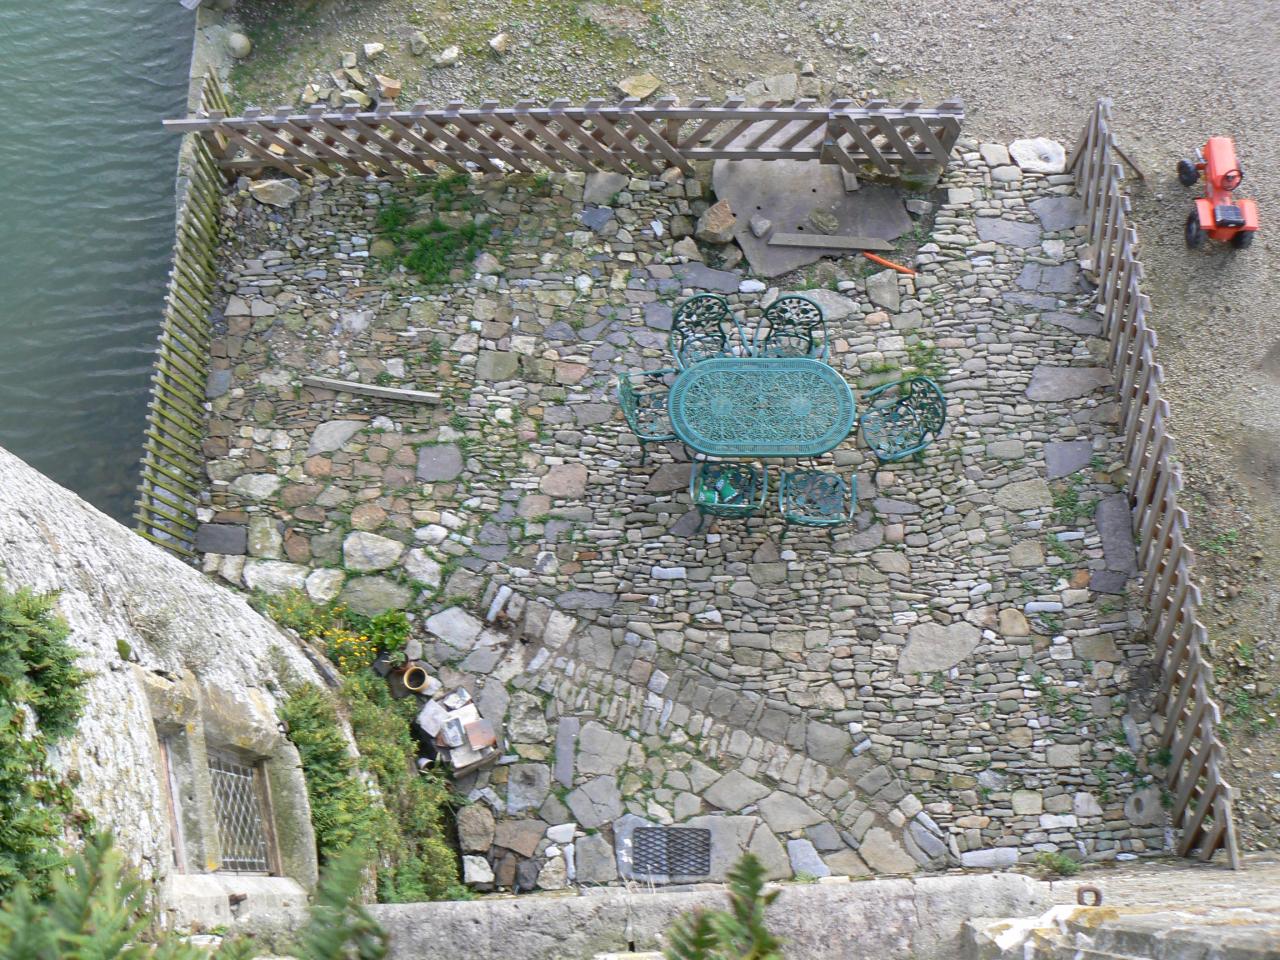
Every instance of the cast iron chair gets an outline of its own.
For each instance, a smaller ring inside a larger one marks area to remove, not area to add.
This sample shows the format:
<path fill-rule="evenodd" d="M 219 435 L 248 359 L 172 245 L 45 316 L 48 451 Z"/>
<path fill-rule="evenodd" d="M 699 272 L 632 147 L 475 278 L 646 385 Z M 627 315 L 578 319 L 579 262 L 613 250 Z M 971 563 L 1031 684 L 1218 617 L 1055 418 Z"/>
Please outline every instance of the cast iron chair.
<path fill-rule="evenodd" d="M 827 352 L 824 316 L 818 304 L 809 298 L 798 294 L 789 294 L 778 297 L 764 310 L 762 320 L 756 331 L 751 353 L 761 357 L 801 357 L 824 358 Z"/>
<path fill-rule="evenodd" d="M 817 527 L 834 527 L 850 522 L 856 510 L 856 475 L 847 481 L 837 474 L 818 469 L 782 470 L 779 484 L 778 497 L 779 509 L 786 523 Z"/>
<path fill-rule="evenodd" d="M 641 450 L 641 465 L 645 465 L 647 458 L 646 444 L 670 441 L 677 439 L 670 421 L 667 400 L 671 379 L 678 371 L 668 368 L 649 371 L 628 371 L 619 376 L 617 388 L 617 398 L 627 423 L 639 442 Z"/>
<path fill-rule="evenodd" d="M 916 376 L 884 385 L 865 394 L 862 399 L 871 403 L 858 420 L 864 440 L 881 463 L 901 461 L 927 448 L 940 434 L 945 423 L 946 401 L 941 388 L 928 377 Z"/>
<path fill-rule="evenodd" d="M 695 464 L 691 473 L 690 488 L 691 499 L 704 516 L 732 518 L 752 516 L 764 506 L 768 495 L 768 470 L 762 465 L 731 461 L 703 461 Z"/>
<path fill-rule="evenodd" d="M 704 360 L 733 354 L 732 334 L 737 325 L 728 301 L 724 297 L 714 294 L 698 294 L 680 303 L 674 312 L 669 344 L 678 367 L 684 369 Z"/>

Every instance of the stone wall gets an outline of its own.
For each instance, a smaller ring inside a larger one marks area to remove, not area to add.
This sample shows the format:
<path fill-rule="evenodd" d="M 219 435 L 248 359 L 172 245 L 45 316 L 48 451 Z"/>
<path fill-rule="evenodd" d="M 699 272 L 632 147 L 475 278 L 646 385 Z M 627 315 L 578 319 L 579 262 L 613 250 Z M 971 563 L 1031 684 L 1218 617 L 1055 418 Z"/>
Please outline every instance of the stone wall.
<path fill-rule="evenodd" d="M 663 935 L 679 914 L 698 908 L 725 908 L 727 899 L 722 889 L 706 888 L 682 892 L 597 891 L 580 897 L 545 896 L 475 902 L 377 906 L 372 911 L 391 935 L 391 960 L 468 960 L 589 958 L 603 952 L 659 949 Z M 980 915 L 1023 915 L 1044 909 L 1048 902 L 1043 885 L 1019 875 L 987 875 L 859 882 L 785 885 L 765 916 L 770 929 L 785 939 L 787 960 L 826 960 L 833 957 L 865 957 L 880 960 L 960 960 L 962 922 Z"/>
<path fill-rule="evenodd" d="M 275 708 L 287 686 L 302 681 L 323 682 L 317 668 L 297 643 L 248 607 L 245 600 L 157 548 L 0 449 L 0 576 L 8 587 L 59 592 L 57 611 L 67 620 L 81 666 L 91 672 L 84 715 L 75 734 L 54 761 L 75 785 L 76 799 L 101 828 L 111 828 L 120 847 L 161 890 L 161 902 L 179 923 L 224 923 L 233 919 L 226 897 L 230 891 L 250 894 L 236 913 L 241 918 L 265 906 L 301 905 L 316 876 L 314 838 L 297 753 L 280 731 Z M 219 840 L 211 808 L 206 749 L 227 749 L 248 762 L 261 761 L 270 782 L 282 871 L 287 878 L 240 878 L 221 872 Z M 177 870 L 159 736 L 168 736 L 184 841 L 176 851 L 186 870 Z"/>

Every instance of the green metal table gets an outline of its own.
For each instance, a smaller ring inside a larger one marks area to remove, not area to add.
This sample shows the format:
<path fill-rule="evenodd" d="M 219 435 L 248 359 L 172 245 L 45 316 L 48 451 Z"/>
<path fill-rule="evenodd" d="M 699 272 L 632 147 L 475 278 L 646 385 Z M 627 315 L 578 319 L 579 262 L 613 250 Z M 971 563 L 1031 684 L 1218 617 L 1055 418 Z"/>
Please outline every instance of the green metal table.
<path fill-rule="evenodd" d="M 853 394 L 843 377 L 829 365 L 817 359 L 728 357 L 706 360 L 688 367 L 673 382 L 668 401 L 672 430 L 685 445 L 699 453 L 713 457 L 774 458 L 817 456 L 834 448 L 853 431 L 856 418 Z"/>

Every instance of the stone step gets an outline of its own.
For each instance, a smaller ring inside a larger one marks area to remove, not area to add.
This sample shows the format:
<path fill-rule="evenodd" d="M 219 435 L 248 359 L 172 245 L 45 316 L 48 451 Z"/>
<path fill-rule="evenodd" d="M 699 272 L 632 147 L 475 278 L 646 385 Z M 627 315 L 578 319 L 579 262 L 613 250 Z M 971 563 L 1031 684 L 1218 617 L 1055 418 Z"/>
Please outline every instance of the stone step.
<path fill-rule="evenodd" d="M 1124 915 L 1093 927 L 1073 918 L 1066 923 L 1069 932 L 1087 937 L 1092 949 L 1124 956 L 1150 957 L 1154 960 L 1277 960 L 1280 956 L 1280 918 L 1246 909 L 1214 910 L 1203 914 L 1173 911 L 1140 915 Z"/>

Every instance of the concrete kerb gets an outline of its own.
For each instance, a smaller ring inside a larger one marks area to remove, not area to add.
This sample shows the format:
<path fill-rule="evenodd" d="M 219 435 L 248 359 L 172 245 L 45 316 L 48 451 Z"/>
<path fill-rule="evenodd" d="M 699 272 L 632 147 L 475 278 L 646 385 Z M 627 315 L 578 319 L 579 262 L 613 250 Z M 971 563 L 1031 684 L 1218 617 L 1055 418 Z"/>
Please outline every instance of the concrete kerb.
<path fill-rule="evenodd" d="M 581 896 L 544 896 L 465 902 L 371 906 L 370 911 L 391 935 L 391 960 L 485 960 L 497 956 L 537 960 L 588 958 L 600 952 L 659 949 L 666 931 L 678 915 L 698 908 L 724 908 L 727 899 L 722 888 L 701 888 L 686 891 L 632 892 L 614 889 L 592 890 Z M 962 923 L 977 916 L 1021 916 L 1043 911 L 1049 903 L 1048 886 L 1016 873 L 781 886 L 779 896 L 766 915 L 771 929 L 785 940 L 788 960 L 862 956 L 886 960 L 951 960 L 960 957 Z"/>

